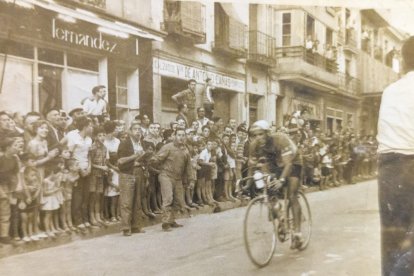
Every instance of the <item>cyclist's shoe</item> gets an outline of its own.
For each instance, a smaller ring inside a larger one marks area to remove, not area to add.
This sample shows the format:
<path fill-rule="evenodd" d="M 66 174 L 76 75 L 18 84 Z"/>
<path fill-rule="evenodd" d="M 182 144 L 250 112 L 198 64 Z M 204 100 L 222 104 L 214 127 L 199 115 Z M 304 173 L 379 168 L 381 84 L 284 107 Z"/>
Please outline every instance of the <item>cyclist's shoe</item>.
<path fill-rule="evenodd" d="M 298 232 L 297 232 L 293 234 L 291 245 L 291 249 L 300 249 L 304 242 L 304 240 L 302 236 L 302 233 Z"/>

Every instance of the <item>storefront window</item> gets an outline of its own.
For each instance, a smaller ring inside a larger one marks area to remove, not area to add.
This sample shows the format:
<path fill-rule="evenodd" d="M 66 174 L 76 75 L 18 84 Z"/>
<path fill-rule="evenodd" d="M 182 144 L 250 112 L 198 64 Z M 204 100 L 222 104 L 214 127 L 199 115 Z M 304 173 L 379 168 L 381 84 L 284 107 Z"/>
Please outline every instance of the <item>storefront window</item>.
<path fill-rule="evenodd" d="M 5 54 L 22 57 L 32 59 L 34 58 L 34 47 L 23 43 L 18 43 L 10 40 L 0 39 L 0 53 Z"/>
<path fill-rule="evenodd" d="M 62 86 L 61 84 L 62 68 L 55 67 L 47 65 L 39 64 L 39 76 L 37 80 L 39 84 L 40 104 L 40 110 L 44 115 L 48 111 L 53 108 L 61 108 L 62 104 Z"/>
<path fill-rule="evenodd" d="M 162 77 L 162 93 L 161 97 L 162 103 L 162 109 L 175 112 L 177 108 L 176 104 L 172 101 L 171 97 L 175 94 L 187 88 L 187 83 L 186 81 L 172 78 Z"/>
<path fill-rule="evenodd" d="M 128 95 L 127 78 L 128 74 L 126 70 L 118 70 L 116 74 L 116 89 L 117 101 L 117 105 L 127 106 L 128 104 Z"/>
<path fill-rule="evenodd" d="M 91 71 L 98 72 L 99 70 L 99 63 L 98 59 L 72 54 L 68 53 L 67 56 L 67 64 L 70 68 L 71 67 L 79 68 Z"/>
<path fill-rule="evenodd" d="M 64 53 L 60 51 L 57 51 L 49 49 L 39 48 L 38 51 L 38 60 L 41 61 L 56 64 L 63 65 L 64 63 Z"/>

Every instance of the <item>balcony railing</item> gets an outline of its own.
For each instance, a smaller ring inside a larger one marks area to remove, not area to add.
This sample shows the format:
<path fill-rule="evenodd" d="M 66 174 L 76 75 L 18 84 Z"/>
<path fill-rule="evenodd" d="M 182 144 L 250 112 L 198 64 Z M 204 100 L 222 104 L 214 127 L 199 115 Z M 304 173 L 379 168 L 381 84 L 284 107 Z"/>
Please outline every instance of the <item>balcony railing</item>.
<path fill-rule="evenodd" d="M 216 25 L 216 31 L 215 40 L 212 44 L 213 50 L 218 52 L 238 58 L 242 58 L 247 56 L 247 26 L 233 18 L 228 15 L 226 22 L 227 24 Z"/>
<path fill-rule="evenodd" d="M 249 48 L 248 61 L 264 65 L 271 66 L 275 65 L 276 59 L 276 39 L 273 37 L 259 31 L 251 30 L 249 33 Z"/>
<path fill-rule="evenodd" d="M 338 83 L 340 90 L 348 94 L 355 95 L 355 96 L 360 94 L 361 88 L 361 84 L 359 79 L 351 76 L 351 75 L 344 73 L 338 73 Z"/>
<path fill-rule="evenodd" d="M 200 3 L 196 2 L 188 2 L 170 1 L 166 1 L 164 11 L 164 28 L 168 33 L 172 35 L 176 35 L 181 37 L 187 39 L 196 44 L 200 44 L 205 43 L 206 39 L 205 22 L 205 6 Z"/>
<path fill-rule="evenodd" d="M 105 9 L 106 7 L 106 0 L 73 0 L 71 1 L 76 2 L 81 3 L 81 4 L 90 6 L 101 9 Z"/>
<path fill-rule="evenodd" d="M 337 64 L 335 60 L 326 58 L 318 53 L 314 53 L 310 50 L 306 50 L 303 46 L 297 46 L 295 47 L 284 47 L 276 49 L 276 59 L 283 58 L 287 58 L 289 57 L 294 58 L 298 58 L 298 57 L 302 59 L 306 62 L 310 64 L 320 68 L 327 72 L 333 73 L 337 73 Z"/>

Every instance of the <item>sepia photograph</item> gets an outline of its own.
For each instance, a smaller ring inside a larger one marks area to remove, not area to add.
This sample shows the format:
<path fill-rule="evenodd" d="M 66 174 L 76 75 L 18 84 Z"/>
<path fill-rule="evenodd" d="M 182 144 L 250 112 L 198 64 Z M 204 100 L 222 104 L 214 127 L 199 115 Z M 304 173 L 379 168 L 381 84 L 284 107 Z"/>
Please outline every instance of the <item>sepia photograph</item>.
<path fill-rule="evenodd" d="M 0 276 L 190 275 L 385 276 L 414 276 L 414 0 L 99 0 L 0 0 Z"/>

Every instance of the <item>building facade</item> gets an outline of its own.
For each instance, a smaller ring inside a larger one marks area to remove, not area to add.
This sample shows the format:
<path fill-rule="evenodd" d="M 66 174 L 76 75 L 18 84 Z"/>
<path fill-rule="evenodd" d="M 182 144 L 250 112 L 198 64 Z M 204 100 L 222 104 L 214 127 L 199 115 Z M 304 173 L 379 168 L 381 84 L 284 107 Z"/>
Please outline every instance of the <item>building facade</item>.
<path fill-rule="evenodd" d="M 2 27 L 0 31 L 0 49 L 1 91 L 0 98 L 1 108 L 24 113 L 33 110 L 44 113 L 54 107 L 68 111 L 80 106 L 83 99 L 91 96 L 92 88 L 97 85 L 105 85 L 108 89 L 107 99 L 111 116 L 129 120 L 139 108 L 153 110 L 145 105 L 146 98 L 152 96 L 152 83 L 147 82 L 146 68 L 152 68 L 151 52 L 153 40 L 162 40 L 159 32 L 151 25 L 145 28 L 138 27 L 138 23 L 145 20 L 145 12 L 140 15 L 141 21 L 137 20 L 138 6 L 133 7 L 131 3 L 138 2 L 133 0 L 116 1 L 48 1 L 35 0 L 31 1 L 0 1 L 0 18 Z M 129 6 L 125 10 L 132 11 L 134 16 L 115 9 L 121 6 Z"/>
<path fill-rule="evenodd" d="M 138 112 L 147 114 L 165 127 L 175 120 L 177 109 L 170 96 L 187 88 L 187 80 L 196 79 L 196 106 L 202 106 L 202 95 L 206 79 L 210 78 L 214 86 L 215 114 L 226 121 L 231 118 L 248 123 L 264 118 L 276 126 L 282 126 L 286 118 L 295 111 L 307 108 L 311 125 L 330 133 L 346 128 L 369 134 L 375 134 L 380 95 L 385 86 L 399 77 L 399 51 L 405 36 L 388 24 L 386 13 L 374 10 L 359 10 L 340 7 L 293 6 L 202 1 L 142 0 L 75 0 L 57 1 L 35 0 L 0 0 L 0 21 L 4 27 L 0 29 L 0 73 L 1 78 L 0 109 L 26 112 L 33 110 L 44 112 L 51 108 L 61 108 L 67 111 L 80 105 L 82 100 L 90 96 L 94 85 L 108 86 L 108 99 L 111 117 L 130 121 Z"/>

